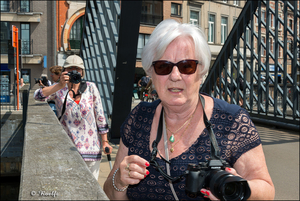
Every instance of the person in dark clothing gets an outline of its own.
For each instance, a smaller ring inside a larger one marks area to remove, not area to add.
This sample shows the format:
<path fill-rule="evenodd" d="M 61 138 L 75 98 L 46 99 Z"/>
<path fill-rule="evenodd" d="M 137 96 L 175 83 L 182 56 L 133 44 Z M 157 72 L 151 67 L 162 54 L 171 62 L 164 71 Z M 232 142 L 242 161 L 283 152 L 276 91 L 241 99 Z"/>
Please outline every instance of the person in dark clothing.
<path fill-rule="evenodd" d="M 163 21 L 155 28 L 142 52 L 142 62 L 144 70 L 151 78 L 160 99 L 151 103 L 142 102 L 132 110 L 121 127 L 120 132 L 121 136 L 119 148 L 113 168 L 104 184 L 104 190 L 110 200 L 202 200 L 206 198 L 217 200 L 216 195 L 206 188 L 201 187 L 195 196 L 185 191 L 187 177 L 180 178 L 186 171 L 189 163 L 197 164 L 201 162 L 208 162 L 211 153 L 210 136 L 215 136 L 215 143 L 220 148 L 219 157 L 228 163 L 231 167 L 224 168 L 224 172 L 245 179 L 251 190 L 249 199 L 258 200 L 265 199 L 269 200 L 274 199 L 275 189 L 268 171 L 259 135 L 247 111 L 240 107 L 198 92 L 204 76 L 208 71 L 211 59 L 211 54 L 204 32 L 199 28 L 190 24 L 182 24 L 171 18 Z M 212 126 L 206 127 L 207 119 L 211 122 Z M 162 135 L 161 140 L 157 142 L 156 137 Z"/>
<path fill-rule="evenodd" d="M 146 76 L 143 76 L 138 82 L 138 87 L 141 87 L 140 96 L 140 100 L 143 101 L 143 94 L 146 90 L 146 86 L 147 86 L 150 80 L 150 78 L 147 74 Z"/>

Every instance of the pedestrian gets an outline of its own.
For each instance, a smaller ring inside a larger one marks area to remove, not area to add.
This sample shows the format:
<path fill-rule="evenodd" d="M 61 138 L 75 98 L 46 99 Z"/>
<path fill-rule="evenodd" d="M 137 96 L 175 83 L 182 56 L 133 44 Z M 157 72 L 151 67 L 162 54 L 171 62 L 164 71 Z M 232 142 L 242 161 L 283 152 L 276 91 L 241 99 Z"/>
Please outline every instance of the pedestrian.
<path fill-rule="evenodd" d="M 22 88 L 25 84 L 23 78 L 20 78 L 19 87 L 20 88 Z"/>
<path fill-rule="evenodd" d="M 93 82 L 89 82 L 82 80 L 85 74 L 85 68 L 82 59 L 76 55 L 72 55 L 66 58 L 63 69 L 58 82 L 51 86 L 38 89 L 34 95 L 35 100 L 43 100 L 47 98 L 55 101 L 60 122 L 66 132 L 77 148 L 83 159 L 97 180 L 99 175 L 100 165 L 102 154 L 101 146 L 104 153 L 109 154 L 112 152 L 112 148 L 109 144 L 107 137 L 108 129 L 108 125 L 105 118 L 102 104 L 99 92 L 96 86 Z M 105 153 L 105 147 L 109 147 L 109 152 Z"/>
<path fill-rule="evenodd" d="M 49 70 L 51 74 L 50 75 L 51 79 L 52 77 L 53 84 L 59 82 L 60 75 L 62 70 L 62 67 L 58 65 L 54 66 L 51 66 Z"/>
<path fill-rule="evenodd" d="M 203 81 L 203 76 L 208 72 L 211 59 L 211 53 L 204 32 L 199 28 L 190 24 L 183 24 L 171 19 L 166 19 L 156 26 L 142 52 L 142 64 L 145 71 L 152 79 L 160 99 L 151 103 L 141 102 L 130 113 L 120 129 L 121 138 L 113 169 L 110 173 L 104 185 L 104 190 L 110 200 L 203 200 L 207 198 L 213 200 L 221 199 L 234 200 L 252 199 L 257 200 L 273 200 L 275 189 L 268 171 L 259 135 L 247 111 L 237 105 L 229 104 L 223 100 L 214 98 L 204 93 L 199 93 L 200 86 Z M 226 186 L 225 181 L 231 183 Z M 211 188 L 208 186 L 211 181 Z"/>
<path fill-rule="evenodd" d="M 140 100 L 143 101 L 143 93 L 147 91 L 146 88 L 146 87 L 150 80 L 150 78 L 147 74 L 146 76 L 143 76 L 138 82 L 138 87 L 141 87 L 140 94 Z"/>

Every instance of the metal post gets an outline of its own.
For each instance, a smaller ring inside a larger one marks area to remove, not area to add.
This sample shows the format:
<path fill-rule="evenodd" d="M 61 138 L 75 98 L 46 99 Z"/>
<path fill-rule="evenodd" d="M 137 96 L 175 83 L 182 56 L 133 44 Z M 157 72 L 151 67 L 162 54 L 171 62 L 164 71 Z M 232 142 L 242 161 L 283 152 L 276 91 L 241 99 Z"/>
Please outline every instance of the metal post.
<path fill-rule="evenodd" d="M 112 121 L 111 132 L 111 141 L 118 143 L 120 136 L 120 127 L 128 115 L 131 110 L 133 88 L 134 76 L 136 59 L 137 47 L 139 31 L 142 1 L 122 1 L 119 34 L 119 38 L 115 81 L 115 87 L 113 105 Z"/>

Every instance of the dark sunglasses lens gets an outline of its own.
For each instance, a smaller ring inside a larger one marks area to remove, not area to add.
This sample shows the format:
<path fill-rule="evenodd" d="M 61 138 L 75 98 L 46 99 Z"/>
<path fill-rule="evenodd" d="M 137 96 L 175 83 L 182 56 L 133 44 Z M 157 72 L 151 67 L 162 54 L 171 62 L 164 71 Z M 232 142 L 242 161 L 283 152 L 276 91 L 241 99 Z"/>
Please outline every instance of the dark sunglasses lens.
<path fill-rule="evenodd" d="M 171 72 L 172 68 L 172 64 L 166 61 L 158 61 L 154 63 L 154 68 L 157 75 L 167 75 Z"/>
<path fill-rule="evenodd" d="M 178 62 L 178 66 L 180 73 L 185 74 L 191 74 L 195 73 L 197 65 L 197 62 L 193 60 L 185 60 L 181 61 L 179 64 Z"/>

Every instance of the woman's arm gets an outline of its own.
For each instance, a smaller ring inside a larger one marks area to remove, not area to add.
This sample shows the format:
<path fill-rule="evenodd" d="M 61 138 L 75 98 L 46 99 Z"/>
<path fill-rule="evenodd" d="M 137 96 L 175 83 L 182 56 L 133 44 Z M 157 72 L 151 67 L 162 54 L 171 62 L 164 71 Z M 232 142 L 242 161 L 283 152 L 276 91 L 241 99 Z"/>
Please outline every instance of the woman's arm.
<path fill-rule="evenodd" d="M 95 122 L 98 130 L 98 134 L 101 136 L 103 152 L 107 154 L 111 154 L 113 148 L 109 145 L 107 137 L 108 127 L 104 114 L 103 106 L 102 103 L 99 91 L 94 83 L 90 83 L 92 88 L 92 90 L 91 90 L 93 94 L 92 98 L 93 102 L 93 110 L 95 117 Z M 107 153 L 105 150 L 106 146 L 107 147 L 109 148 L 109 152 Z"/>
<path fill-rule="evenodd" d="M 269 174 L 265 160 L 265 157 L 263 152 L 262 145 L 259 145 L 243 154 L 239 158 L 234 165 L 234 168 L 226 168 L 226 171 L 236 176 L 238 176 L 247 180 L 251 190 L 251 194 L 248 200 L 274 200 L 275 194 L 275 189 L 273 183 Z M 205 189 L 201 189 L 201 193 L 202 193 L 211 200 L 218 200 L 210 191 Z"/>
<path fill-rule="evenodd" d="M 273 200 L 275 196 L 275 190 L 274 185 L 271 178 L 269 174 L 264 155 L 262 145 L 260 145 L 243 154 L 236 162 L 234 165 L 235 170 L 232 170 L 234 174 L 236 171 L 244 179 L 248 180 L 249 186 L 251 190 L 251 195 L 248 200 Z"/>
<path fill-rule="evenodd" d="M 52 94 L 53 94 L 59 90 L 63 89 L 65 87 L 69 80 L 69 76 L 65 74 L 69 73 L 66 71 L 64 72 L 62 72 L 60 77 L 60 81 L 59 83 L 48 87 L 44 87 L 42 90 L 43 95 L 46 97 Z"/>
<path fill-rule="evenodd" d="M 106 194 L 110 200 L 129 200 L 126 194 L 127 190 L 123 191 L 117 191 L 113 186 L 113 175 L 118 168 L 115 177 L 114 184 L 118 189 L 122 189 L 128 185 L 133 185 L 139 183 L 143 179 L 150 173 L 146 168 L 150 165 L 146 160 L 136 155 L 128 156 L 128 149 L 123 143 L 120 138 L 120 143 L 113 168 L 108 176 L 103 188 Z M 125 168 L 129 167 L 130 175 L 128 170 Z"/>
<path fill-rule="evenodd" d="M 126 193 L 128 191 L 121 192 L 117 191 L 114 189 L 112 180 L 113 174 L 117 168 L 119 168 L 121 162 L 127 154 L 128 152 L 128 148 L 123 144 L 121 138 L 120 141 L 119 147 L 115 160 L 113 168 L 107 178 L 107 179 L 104 184 L 103 189 L 107 195 L 110 200 L 120 199 L 121 200 L 128 200 Z M 117 174 L 115 177 L 115 185 L 118 187 L 116 188 L 122 189 L 127 184 L 121 184 L 120 179 L 120 170 L 118 170 Z"/>

